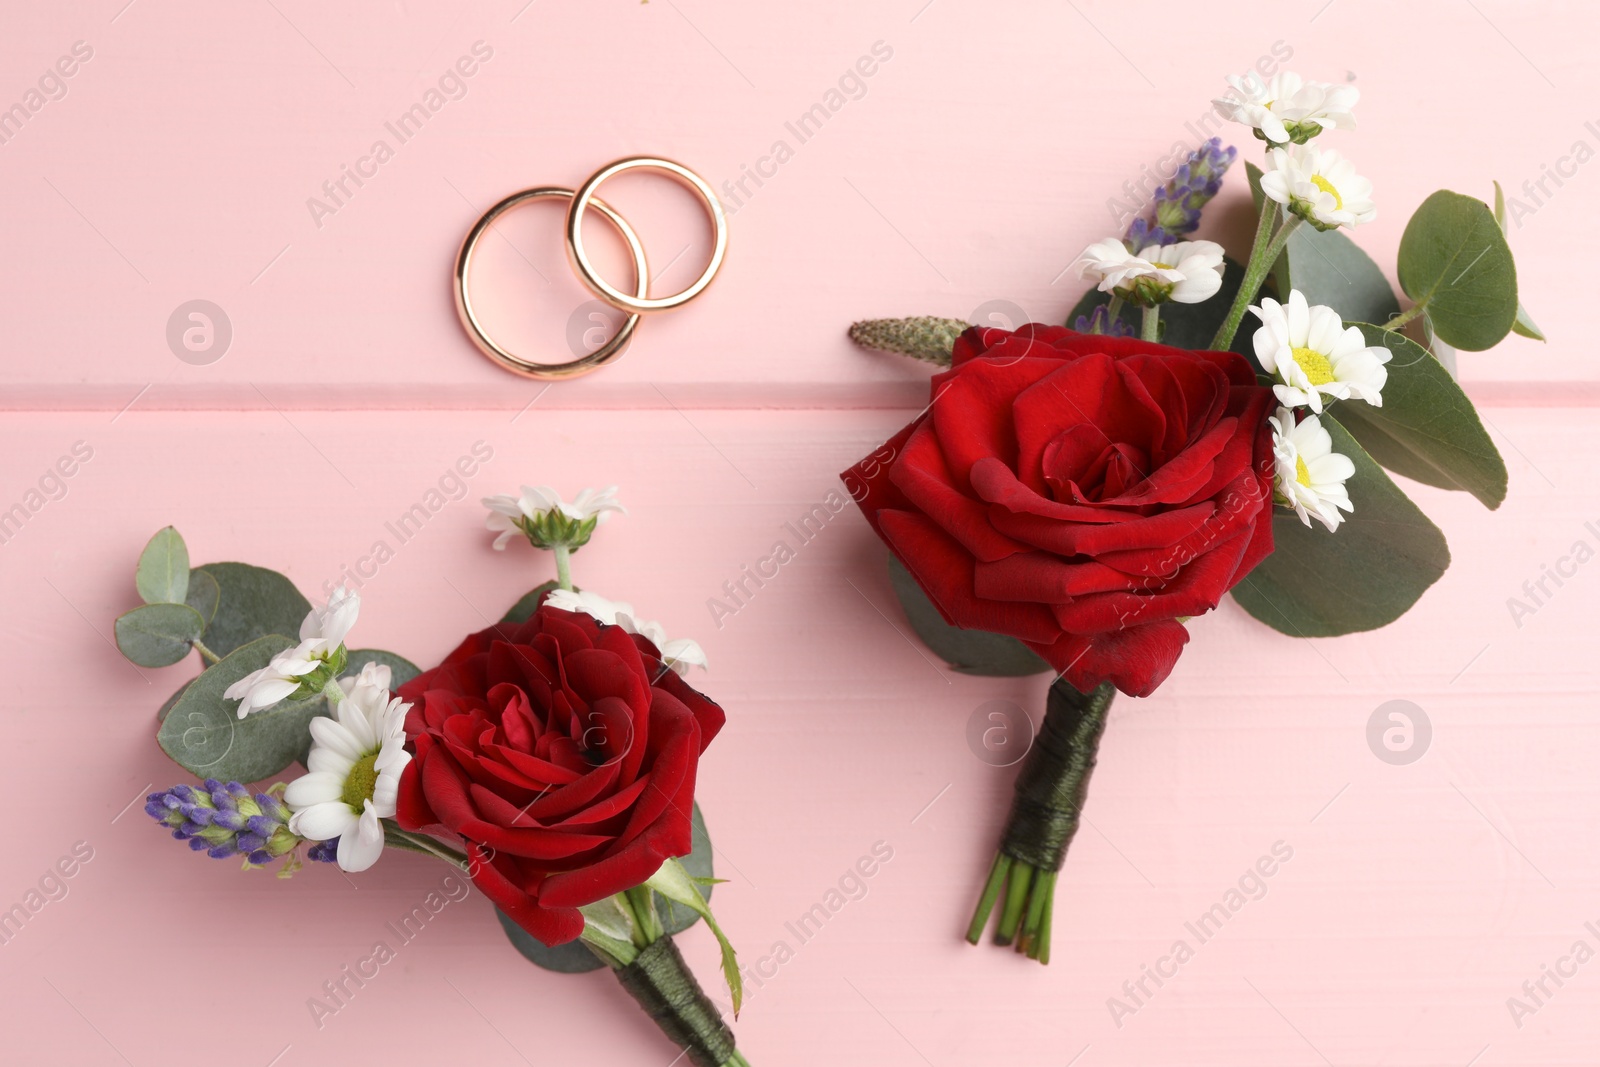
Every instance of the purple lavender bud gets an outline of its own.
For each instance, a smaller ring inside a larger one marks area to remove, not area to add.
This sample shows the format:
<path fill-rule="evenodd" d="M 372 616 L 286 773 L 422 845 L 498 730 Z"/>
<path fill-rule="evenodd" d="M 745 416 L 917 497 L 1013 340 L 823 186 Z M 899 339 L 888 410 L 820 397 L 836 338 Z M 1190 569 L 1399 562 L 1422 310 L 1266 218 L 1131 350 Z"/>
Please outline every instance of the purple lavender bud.
<path fill-rule="evenodd" d="M 1206 142 L 1179 167 L 1166 185 L 1156 190 L 1153 200 L 1152 220 L 1140 217 L 1130 225 L 1125 241 L 1134 253 L 1151 244 L 1167 244 L 1183 239 L 1198 227 L 1202 208 L 1220 191 L 1223 175 L 1235 160 L 1238 151 L 1232 147 L 1223 148 L 1219 137 Z"/>
<path fill-rule="evenodd" d="M 317 862 L 333 863 L 337 861 L 338 837 L 330 840 L 315 843 L 307 850 L 307 859 Z"/>
<path fill-rule="evenodd" d="M 220 859 L 246 854 L 251 864 L 262 864 L 291 852 L 304 840 L 287 829 L 290 811 L 274 793 L 252 795 L 241 783 L 206 779 L 204 790 L 181 784 L 163 792 L 148 794 L 146 810 L 151 817 L 171 830 L 175 839 L 187 841 L 190 848 Z"/>
<path fill-rule="evenodd" d="M 1119 318 L 1111 319 L 1108 305 L 1102 304 L 1094 308 L 1089 316 L 1078 316 L 1073 325 L 1073 329 L 1081 333 L 1098 334 L 1119 337 L 1136 335 L 1132 326 Z"/>

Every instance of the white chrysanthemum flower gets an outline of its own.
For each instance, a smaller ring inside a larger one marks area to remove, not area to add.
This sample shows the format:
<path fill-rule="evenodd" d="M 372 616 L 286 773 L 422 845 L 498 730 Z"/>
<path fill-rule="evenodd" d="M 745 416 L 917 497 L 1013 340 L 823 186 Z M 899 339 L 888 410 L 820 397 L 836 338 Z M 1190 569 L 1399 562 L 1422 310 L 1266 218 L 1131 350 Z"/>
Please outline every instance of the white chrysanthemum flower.
<path fill-rule="evenodd" d="M 344 871 L 363 871 L 376 862 L 383 848 L 384 834 L 380 820 L 395 815 L 400 776 L 412 757 L 405 749 L 404 720 L 411 705 L 389 695 L 390 668 L 368 663 L 358 678 L 339 681 L 348 696 L 337 704 L 333 718 L 318 717 L 311 720 L 312 747 L 307 761 L 308 773 L 288 784 L 283 799 L 292 811 L 290 831 L 315 842 L 338 839 L 337 862 Z"/>
<path fill-rule="evenodd" d="M 1359 98 L 1359 90 L 1353 86 L 1303 80 L 1293 72 L 1282 72 L 1265 81 L 1252 72 L 1226 78 L 1234 92 L 1213 100 L 1214 109 L 1221 117 L 1254 128 L 1263 140 L 1275 145 L 1291 142 L 1302 144 L 1321 133 L 1324 128 L 1354 129 L 1355 122 L 1352 110 Z"/>
<path fill-rule="evenodd" d="M 1274 391 L 1280 403 L 1288 407 L 1309 406 L 1315 413 L 1322 413 L 1324 395 L 1337 399 L 1357 399 L 1379 407 L 1387 377 L 1386 364 L 1393 354 L 1383 346 L 1369 346 L 1359 327 L 1346 327 L 1331 306 L 1310 306 L 1300 290 L 1291 290 L 1287 305 L 1267 297 L 1249 309 L 1263 323 L 1253 336 L 1254 349 L 1262 368 L 1279 379 Z"/>
<path fill-rule="evenodd" d="M 306 683 L 306 678 L 325 666 L 337 651 L 357 619 L 360 606 L 359 594 L 342 585 L 332 593 L 326 606 L 321 608 L 313 607 L 301 624 L 299 645 L 278 654 L 264 667 L 242 677 L 225 690 L 223 698 L 240 700 L 237 716 L 242 719 L 254 711 L 266 709 L 284 700 Z"/>
<path fill-rule="evenodd" d="M 1352 164 L 1336 152 L 1310 144 L 1283 148 L 1273 148 L 1267 154 L 1267 169 L 1259 182 L 1265 195 L 1323 231 L 1345 225 L 1350 227 L 1374 220 L 1377 211 L 1371 197 L 1371 182 L 1356 173 Z"/>
<path fill-rule="evenodd" d="M 1198 240 L 1161 246 L 1151 245 L 1141 250 L 1138 258 L 1151 266 L 1153 272 L 1136 287 L 1142 289 L 1149 288 L 1156 301 L 1167 300 L 1183 303 L 1199 303 L 1216 294 L 1221 288 L 1224 252 L 1220 245 L 1212 241 Z"/>
<path fill-rule="evenodd" d="M 1272 428 L 1276 475 L 1276 490 L 1281 502 L 1292 508 L 1307 527 L 1313 515 L 1332 532 L 1345 518 L 1339 511 L 1353 512 L 1353 507 L 1344 483 L 1355 473 L 1354 463 L 1347 457 L 1332 451 L 1332 439 L 1317 415 L 1308 415 L 1297 424 L 1293 409 L 1282 407 L 1268 421 Z"/>
<path fill-rule="evenodd" d="M 486 526 L 497 535 L 492 547 L 502 551 L 507 541 L 521 533 L 537 543 L 547 535 L 556 536 L 561 530 L 581 527 L 593 520 L 594 525 L 604 522 L 610 512 L 626 512 L 625 508 L 616 501 L 617 486 L 599 490 L 584 488 L 572 502 L 564 502 L 554 490 L 548 487 L 522 486 L 520 496 L 499 495 L 483 498 L 482 503 L 490 512 Z M 582 540 L 570 545 L 575 548 L 588 540 L 585 533 Z"/>
<path fill-rule="evenodd" d="M 1119 239 L 1110 238 L 1091 244 L 1074 264 L 1082 278 L 1094 281 L 1097 289 L 1114 294 L 1146 307 L 1172 300 L 1181 303 L 1196 303 L 1207 299 L 1220 289 L 1224 254 L 1220 245 L 1209 241 L 1180 242 L 1167 245 L 1150 245 L 1135 255 Z"/>
<path fill-rule="evenodd" d="M 663 662 L 681 676 L 687 675 L 692 667 L 708 668 L 707 658 L 703 649 L 693 639 L 668 640 L 664 628 L 657 622 L 637 619 L 631 603 L 614 601 L 591 592 L 557 588 L 549 593 L 544 603 L 559 610 L 586 613 L 602 623 L 620 626 L 625 632 L 642 635 L 655 644 L 662 654 Z"/>
<path fill-rule="evenodd" d="M 1106 238 L 1090 245 L 1072 265 L 1083 279 L 1093 281 L 1098 290 L 1108 292 L 1127 287 L 1136 280 L 1154 273 L 1153 266 L 1130 251 L 1120 238 Z"/>

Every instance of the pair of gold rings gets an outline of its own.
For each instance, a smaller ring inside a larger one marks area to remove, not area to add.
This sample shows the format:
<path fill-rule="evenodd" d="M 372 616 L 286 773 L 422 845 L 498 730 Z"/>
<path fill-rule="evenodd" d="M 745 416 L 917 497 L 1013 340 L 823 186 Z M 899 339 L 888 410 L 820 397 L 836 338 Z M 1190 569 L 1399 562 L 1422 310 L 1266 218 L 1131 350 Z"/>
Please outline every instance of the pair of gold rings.
<path fill-rule="evenodd" d="M 628 345 L 642 316 L 683 306 L 707 288 L 721 267 L 727 246 L 727 219 L 711 187 L 698 174 L 678 163 L 661 157 L 639 156 L 617 160 L 596 171 L 576 191 L 561 187 L 535 187 L 509 195 L 489 208 L 469 230 L 458 253 L 454 273 L 454 295 L 459 316 L 472 342 L 491 360 L 515 374 L 536 379 L 566 379 L 586 374 L 617 359 Z M 500 216 L 524 202 L 545 198 L 570 200 L 565 221 L 565 243 L 569 263 L 581 282 L 606 304 L 628 313 L 624 324 L 597 350 L 565 363 L 537 363 L 513 353 L 488 336 L 473 305 L 468 286 L 469 271 L 478 242 Z M 714 232 L 713 249 L 705 269 L 693 283 L 676 294 L 650 297 L 650 276 L 645 249 L 636 232 L 618 212 L 594 195 L 600 184 L 629 169 L 663 174 L 688 188 L 701 198 Z M 626 242 L 633 260 L 634 290 L 631 294 L 617 289 L 597 274 L 583 242 L 582 221 L 591 206 L 607 220 Z"/>

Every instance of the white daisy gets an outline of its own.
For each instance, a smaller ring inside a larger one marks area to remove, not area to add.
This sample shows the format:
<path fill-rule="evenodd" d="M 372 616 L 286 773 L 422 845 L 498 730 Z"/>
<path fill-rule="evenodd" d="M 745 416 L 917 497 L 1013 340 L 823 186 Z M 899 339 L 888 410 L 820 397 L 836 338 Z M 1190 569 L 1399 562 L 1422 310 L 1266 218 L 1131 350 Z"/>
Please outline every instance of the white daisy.
<path fill-rule="evenodd" d="M 1313 515 L 1332 532 L 1344 519 L 1339 510 L 1350 512 L 1354 509 L 1344 484 L 1356 471 L 1350 458 L 1332 451 L 1331 437 L 1316 415 L 1308 415 L 1296 425 L 1293 409 L 1281 407 L 1268 421 L 1273 430 L 1273 443 L 1276 471 L 1276 489 L 1279 502 L 1291 507 L 1307 527 Z"/>
<path fill-rule="evenodd" d="M 1337 399 L 1357 399 L 1381 407 L 1391 352 L 1383 346 L 1369 346 L 1359 328 L 1346 327 L 1331 306 L 1310 306 L 1301 291 L 1292 290 L 1286 305 L 1269 298 L 1248 309 L 1263 322 L 1252 340 L 1261 367 L 1279 379 L 1274 391 L 1280 403 L 1288 407 L 1309 406 L 1315 413 L 1322 413 L 1324 395 Z"/>
<path fill-rule="evenodd" d="M 497 535 L 492 547 L 502 551 L 507 542 L 519 534 L 525 535 L 539 547 L 549 547 L 557 541 L 550 538 L 575 537 L 587 525 L 580 541 L 560 541 L 576 548 L 587 541 L 589 533 L 613 511 L 625 513 L 626 509 L 616 501 L 617 486 L 610 486 L 602 490 L 584 489 L 568 504 L 551 488 L 522 486 L 520 496 L 499 495 L 483 498 L 482 503 L 490 512 L 486 526 Z"/>
<path fill-rule="evenodd" d="M 358 617 L 360 604 L 359 594 L 342 585 L 332 593 L 326 606 L 321 608 L 313 607 L 300 626 L 300 644 L 277 654 L 267 666 L 243 676 L 224 691 L 224 698 L 240 700 L 237 715 L 241 720 L 254 711 L 269 708 L 309 684 L 308 677 L 329 665 Z"/>
<path fill-rule="evenodd" d="M 1335 152 L 1309 144 L 1270 150 L 1267 154 L 1267 169 L 1260 181 L 1262 193 L 1321 230 L 1370 222 L 1377 216 L 1371 196 L 1371 183 L 1355 171 L 1353 165 Z"/>
<path fill-rule="evenodd" d="M 339 681 L 349 695 L 337 703 L 334 718 L 318 717 L 311 720 L 312 747 L 307 762 L 308 773 L 288 784 L 283 799 L 293 812 L 289 824 L 290 831 L 315 842 L 338 839 L 337 862 L 344 871 L 363 871 L 376 862 L 383 848 L 384 834 L 380 820 L 395 815 L 400 776 L 412 757 L 405 749 L 404 720 L 411 705 L 389 695 L 390 668 L 368 663 L 358 678 Z"/>
<path fill-rule="evenodd" d="M 1290 142 L 1302 144 L 1321 133 L 1324 128 L 1353 129 L 1355 122 L 1352 110 L 1359 98 L 1359 90 L 1353 86 L 1303 80 L 1293 72 L 1282 72 L 1265 81 L 1252 71 L 1240 76 L 1228 76 L 1231 92 L 1213 101 L 1214 110 L 1224 118 L 1252 127 L 1262 139 L 1276 146 Z"/>
<path fill-rule="evenodd" d="M 659 623 L 636 618 L 631 603 L 613 601 L 592 592 L 561 589 L 551 590 L 544 603 L 560 610 L 585 613 L 603 623 L 621 627 L 625 632 L 646 636 L 661 652 L 664 663 L 683 677 L 694 666 L 707 668 L 707 657 L 700 645 L 692 639 L 668 640 L 664 629 Z"/>
<path fill-rule="evenodd" d="M 1183 303 L 1199 303 L 1216 294 L 1221 287 L 1224 256 L 1223 248 L 1215 242 L 1200 240 L 1160 246 L 1152 245 L 1141 250 L 1137 258 L 1151 265 L 1153 273 L 1136 284 L 1136 288 L 1148 290 L 1149 299 L 1140 303 L 1157 303 L 1167 300 Z"/>
<path fill-rule="evenodd" d="M 1094 281 L 1097 290 L 1109 292 L 1128 287 L 1133 282 L 1154 272 L 1153 266 L 1130 251 L 1121 239 L 1107 238 L 1089 245 L 1072 265 L 1082 279 Z"/>

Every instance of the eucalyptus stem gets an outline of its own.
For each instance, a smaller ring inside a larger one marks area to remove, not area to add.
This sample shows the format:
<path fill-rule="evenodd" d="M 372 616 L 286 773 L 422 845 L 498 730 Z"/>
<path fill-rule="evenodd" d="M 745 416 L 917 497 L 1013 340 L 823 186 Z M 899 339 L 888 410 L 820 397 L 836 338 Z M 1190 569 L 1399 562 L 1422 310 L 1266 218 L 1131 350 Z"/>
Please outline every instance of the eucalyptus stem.
<path fill-rule="evenodd" d="M 1426 307 L 1426 301 L 1415 305 L 1386 322 L 1382 328 L 1388 331 L 1396 331 L 1422 314 Z"/>
<path fill-rule="evenodd" d="M 1219 328 L 1210 345 L 1211 350 L 1227 350 L 1231 345 L 1251 301 L 1259 290 L 1289 235 L 1301 220 L 1297 218 L 1289 220 L 1273 234 L 1279 212 L 1279 205 L 1271 199 L 1263 198 L 1262 208 L 1245 275 L 1227 317 Z"/>
<path fill-rule="evenodd" d="M 220 657 L 210 649 L 197 638 L 190 641 L 193 649 L 199 653 L 209 664 L 215 664 L 220 661 Z"/>
<path fill-rule="evenodd" d="M 1160 309 L 1159 305 L 1151 305 L 1143 309 L 1141 339 L 1150 342 L 1159 341 L 1159 323 Z"/>
<path fill-rule="evenodd" d="M 570 572 L 570 548 L 563 544 L 552 545 L 552 550 L 555 560 L 557 572 L 557 583 L 560 588 L 569 591 L 573 589 Z"/>

